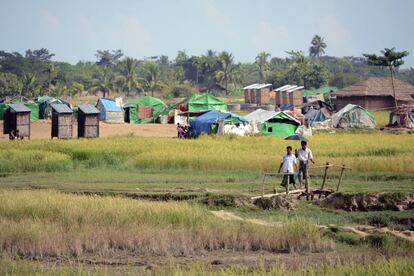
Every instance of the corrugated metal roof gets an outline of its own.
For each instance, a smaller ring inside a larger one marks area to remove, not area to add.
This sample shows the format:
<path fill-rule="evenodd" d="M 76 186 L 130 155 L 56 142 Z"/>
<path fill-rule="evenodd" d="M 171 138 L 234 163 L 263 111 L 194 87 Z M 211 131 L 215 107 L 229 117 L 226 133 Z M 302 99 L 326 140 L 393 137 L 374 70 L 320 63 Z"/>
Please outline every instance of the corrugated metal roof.
<path fill-rule="evenodd" d="M 251 89 L 255 87 L 257 84 L 258 86 L 258 83 L 254 83 L 254 84 L 249 85 L 243 88 L 244 90 L 247 89 Z"/>
<path fill-rule="evenodd" d="M 78 108 L 80 110 L 84 113 L 87 114 L 99 114 L 100 112 L 97 108 L 90 104 L 81 104 L 83 105 L 79 105 Z"/>
<path fill-rule="evenodd" d="M 16 104 L 9 104 L 9 107 L 14 110 L 12 111 L 19 112 L 31 112 L 31 110 L 23 104 L 22 103 L 18 103 Z"/>
<path fill-rule="evenodd" d="M 277 88 L 273 90 L 277 92 L 280 91 L 281 91 L 287 88 L 290 88 L 292 86 L 290 85 L 286 85 L 282 86 L 278 88 Z"/>
<path fill-rule="evenodd" d="M 65 104 L 51 104 L 52 110 L 53 108 L 56 112 L 61 113 L 73 113 L 72 109 L 68 106 Z"/>
<path fill-rule="evenodd" d="M 302 89 L 305 87 L 303 86 L 292 85 L 288 84 L 289 85 L 285 85 L 278 88 L 273 91 L 281 92 L 285 92 L 285 91 L 289 93 L 290 92 L 291 92 Z"/>
<path fill-rule="evenodd" d="M 303 86 L 297 86 L 288 90 L 285 91 L 288 92 L 288 93 L 303 89 L 305 87 Z"/>
<path fill-rule="evenodd" d="M 244 89 L 260 89 L 272 86 L 272 84 L 271 83 L 267 83 L 261 84 L 263 83 L 256 83 L 251 85 L 250 85 L 243 88 Z"/>

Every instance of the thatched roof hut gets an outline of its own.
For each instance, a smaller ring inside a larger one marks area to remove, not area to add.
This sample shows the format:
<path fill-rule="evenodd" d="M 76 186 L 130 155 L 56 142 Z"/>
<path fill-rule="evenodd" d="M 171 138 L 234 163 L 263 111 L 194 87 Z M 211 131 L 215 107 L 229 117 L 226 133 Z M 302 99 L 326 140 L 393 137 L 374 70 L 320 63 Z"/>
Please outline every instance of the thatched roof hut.
<path fill-rule="evenodd" d="M 365 108 L 372 110 L 391 108 L 394 108 L 394 101 L 391 78 L 389 77 L 371 77 L 369 78 L 330 94 L 337 97 L 336 108 L 337 110 L 341 109 L 350 103 L 359 105 Z M 399 104 L 414 104 L 414 86 L 398 79 L 394 79 L 394 83 L 397 102 Z"/>

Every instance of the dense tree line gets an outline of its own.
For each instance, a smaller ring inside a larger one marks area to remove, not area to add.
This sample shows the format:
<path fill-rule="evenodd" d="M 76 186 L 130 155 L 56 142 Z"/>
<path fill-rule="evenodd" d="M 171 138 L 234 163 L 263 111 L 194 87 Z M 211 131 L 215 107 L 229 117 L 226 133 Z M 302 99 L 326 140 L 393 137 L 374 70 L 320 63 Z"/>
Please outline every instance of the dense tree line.
<path fill-rule="evenodd" d="M 271 57 L 267 52 L 260 52 L 252 63 L 238 63 L 232 53 L 208 50 L 201 56 L 189 55 L 184 51 L 179 51 L 173 60 L 164 55 L 140 59 L 125 57 L 121 50 L 98 50 L 95 55 L 97 61 L 81 61 L 74 65 L 64 62 L 53 61 L 54 54 L 47 49 L 27 50 L 24 55 L 16 52 L 11 53 L 0 50 L 0 97 L 21 95 L 31 97 L 45 94 L 55 96 L 73 96 L 82 93 L 95 93 L 100 90 L 105 96 L 110 92 L 123 93 L 127 96 L 148 93 L 161 92 L 167 97 L 187 96 L 200 90 L 222 95 L 240 95 L 242 86 L 257 82 L 269 82 L 278 87 L 288 83 L 302 85 L 308 88 L 318 88 L 326 85 L 335 86 L 341 88 L 371 76 L 388 76 L 387 67 L 380 67 L 370 66 L 366 58 L 362 57 L 344 57 L 340 58 L 324 55 L 327 44 L 321 36 L 315 36 L 312 40 L 308 55 L 303 52 L 289 51 L 286 58 Z M 414 85 L 414 68 L 399 71 L 396 67 L 396 75 Z"/>

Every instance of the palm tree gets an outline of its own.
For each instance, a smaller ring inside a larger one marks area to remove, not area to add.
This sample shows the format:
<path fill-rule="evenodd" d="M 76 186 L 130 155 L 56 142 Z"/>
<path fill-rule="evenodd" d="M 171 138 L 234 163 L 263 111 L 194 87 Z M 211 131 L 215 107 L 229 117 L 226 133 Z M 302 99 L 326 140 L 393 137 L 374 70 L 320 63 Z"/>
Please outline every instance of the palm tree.
<path fill-rule="evenodd" d="M 113 88 L 113 83 L 114 77 L 112 73 L 110 68 L 106 66 L 102 66 L 98 71 L 98 73 L 97 77 L 93 81 L 93 86 L 88 90 L 94 93 L 101 91 L 103 94 L 104 99 L 110 92 Z"/>
<path fill-rule="evenodd" d="M 234 58 L 232 54 L 225 51 L 223 51 L 219 56 L 219 60 L 221 64 L 221 70 L 219 70 L 216 74 L 216 78 L 219 83 L 223 85 L 224 85 L 226 95 L 228 95 L 228 84 L 237 80 L 238 78 L 238 65 L 234 64 Z"/>
<path fill-rule="evenodd" d="M 151 95 L 154 96 L 154 91 L 162 88 L 166 86 L 163 83 L 160 79 L 161 70 L 160 70 L 159 66 L 156 62 L 152 61 L 148 61 L 145 66 L 145 70 L 147 74 L 145 78 L 143 80 L 147 89 L 151 90 Z"/>
<path fill-rule="evenodd" d="M 128 97 L 131 91 L 139 87 L 139 83 L 137 79 L 137 75 L 138 63 L 135 59 L 128 57 L 126 59 L 122 61 L 121 66 L 121 70 L 122 74 L 125 79 L 126 93 Z"/>
<path fill-rule="evenodd" d="M 47 87 L 48 95 L 50 95 L 52 89 L 53 89 L 52 85 L 52 81 L 57 77 L 57 71 L 55 65 L 52 63 L 50 63 L 46 69 L 45 71 L 47 74 Z"/>
<path fill-rule="evenodd" d="M 68 92 L 68 88 L 67 87 L 64 83 L 60 82 L 55 85 L 52 85 L 52 86 L 49 93 L 52 93 L 48 95 L 57 97 L 62 96 L 66 96 Z"/>
<path fill-rule="evenodd" d="M 191 59 L 192 66 L 195 68 L 195 84 L 198 84 L 199 82 L 199 75 L 202 64 L 202 61 L 200 57 L 194 56 Z"/>
<path fill-rule="evenodd" d="M 374 54 L 370 55 L 371 54 L 363 54 L 363 56 L 367 58 L 368 64 L 383 67 L 387 67 L 390 71 L 394 102 L 396 108 L 398 108 L 397 100 L 396 95 L 394 84 L 394 70 L 400 66 L 404 64 L 403 58 L 409 55 L 409 51 L 397 52 L 394 47 L 392 48 L 386 48 L 380 52 L 384 55 L 378 56 Z"/>
<path fill-rule="evenodd" d="M 289 52 L 285 52 L 290 55 L 289 62 L 288 73 L 289 79 L 293 82 L 301 83 L 304 86 L 306 86 L 306 80 L 310 65 L 310 61 L 309 60 L 302 51 L 291 51 Z"/>
<path fill-rule="evenodd" d="M 21 96 L 28 96 L 32 97 L 35 96 L 34 93 L 36 89 L 36 73 L 32 73 L 28 72 L 23 74 L 22 79 L 23 84 Z"/>
<path fill-rule="evenodd" d="M 325 49 L 327 48 L 327 44 L 324 42 L 324 38 L 319 36 L 320 35 L 315 35 L 312 40 L 311 43 L 311 45 L 309 49 L 309 53 L 310 57 L 317 58 L 325 54 Z"/>
<path fill-rule="evenodd" d="M 268 57 L 269 59 L 271 55 L 270 54 L 265 52 L 261 52 L 256 56 L 255 63 L 259 70 L 260 81 L 263 82 L 265 82 L 268 72 L 270 69 L 270 65 L 268 61 Z"/>

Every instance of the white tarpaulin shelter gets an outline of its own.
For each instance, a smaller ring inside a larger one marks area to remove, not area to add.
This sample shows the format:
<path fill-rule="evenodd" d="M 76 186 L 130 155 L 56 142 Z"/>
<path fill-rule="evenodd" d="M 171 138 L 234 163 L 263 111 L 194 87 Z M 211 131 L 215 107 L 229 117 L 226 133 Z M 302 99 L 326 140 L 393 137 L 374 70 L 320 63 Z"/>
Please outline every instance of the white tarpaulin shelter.
<path fill-rule="evenodd" d="M 332 126 L 336 128 L 375 128 L 376 122 L 374 116 L 370 113 L 364 108 L 358 105 L 348 104 L 342 109 L 338 112 L 332 116 Z"/>

